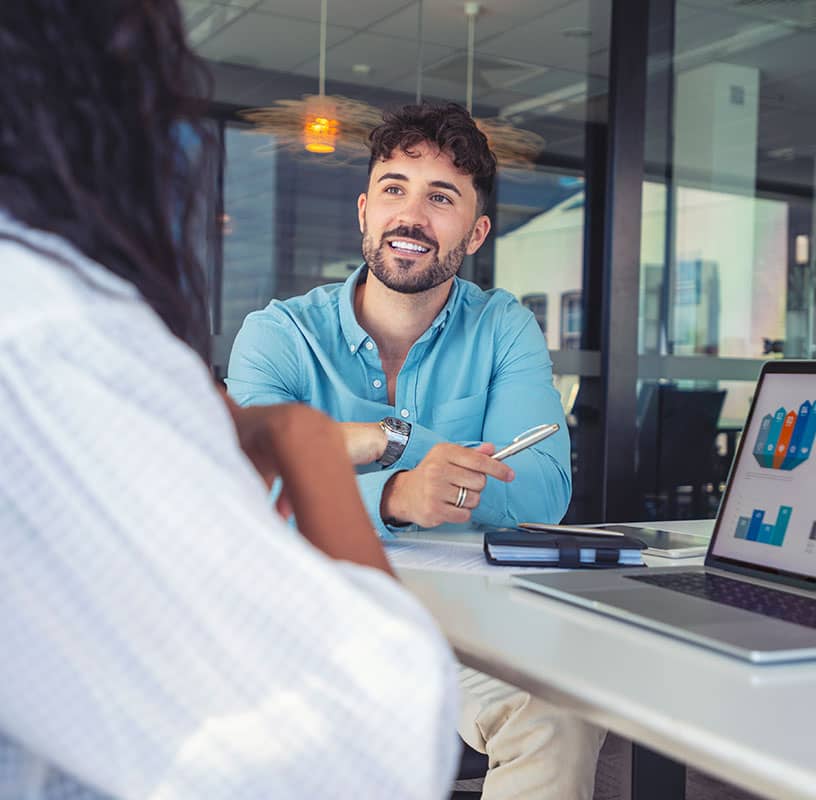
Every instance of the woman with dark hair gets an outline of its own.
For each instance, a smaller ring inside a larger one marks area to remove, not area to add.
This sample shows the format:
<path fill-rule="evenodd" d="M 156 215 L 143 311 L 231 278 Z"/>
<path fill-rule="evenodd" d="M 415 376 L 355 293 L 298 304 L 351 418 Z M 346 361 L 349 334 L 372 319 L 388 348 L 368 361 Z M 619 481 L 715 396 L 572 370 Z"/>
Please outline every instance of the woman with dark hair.
<path fill-rule="evenodd" d="M 423 611 L 395 583 L 360 500 L 339 429 L 325 417 L 301 406 L 239 409 L 219 395 L 205 366 L 209 336 L 205 276 L 196 256 L 196 210 L 212 143 L 200 118 L 205 72 L 185 43 L 180 11 L 173 0 L 27 0 L 0 5 L 0 643 L 0 797 L 33 799 L 162 798 L 442 797 L 447 794 L 456 758 L 454 684 L 451 655 Z M 267 486 L 279 475 L 302 537 L 267 507 Z"/>

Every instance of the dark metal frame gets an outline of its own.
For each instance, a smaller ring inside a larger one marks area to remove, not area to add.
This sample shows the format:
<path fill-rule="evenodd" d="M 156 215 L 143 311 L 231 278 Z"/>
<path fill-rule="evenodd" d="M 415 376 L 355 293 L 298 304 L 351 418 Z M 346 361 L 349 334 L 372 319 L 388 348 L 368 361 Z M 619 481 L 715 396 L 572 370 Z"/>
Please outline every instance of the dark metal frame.
<path fill-rule="evenodd" d="M 215 118 L 214 123 L 216 129 L 215 133 L 218 142 L 219 154 L 215 172 L 216 193 L 215 204 L 216 219 L 214 252 L 210 256 L 210 275 L 211 319 L 212 333 L 219 336 L 222 331 L 223 258 L 223 231 L 225 219 L 224 194 L 225 137 L 223 120 Z"/>
<path fill-rule="evenodd" d="M 650 0 L 618 0 L 612 7 L 610 42 L 609 132 L 607 149 L 606 206 L 603 253 L 601 333 L 602 393 L 602 457 L 601 512 L 605 521 L 623 521 L 631 518 L 635 504 L 635 468 L 633 443 L 636 437 L 636 407 L 638 312 L 642 191 L 644 171 L 645 112 Z"/>

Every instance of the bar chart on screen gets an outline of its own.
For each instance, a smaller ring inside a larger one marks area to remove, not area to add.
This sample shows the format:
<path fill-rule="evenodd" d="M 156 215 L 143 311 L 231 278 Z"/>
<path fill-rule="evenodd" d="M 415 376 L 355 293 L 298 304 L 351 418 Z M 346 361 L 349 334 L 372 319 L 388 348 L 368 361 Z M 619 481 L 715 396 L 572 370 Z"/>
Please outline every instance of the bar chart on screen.
<path fill-rule="evenodd" d="M 762 418 L 759 429 L 753 448 L 753 455 L 760 466 L 769 469 L 788 471 L 793 470 L 809 459 L 816 434 L 816 400 L 812 403 L 806 400 L 799 407 L 798 412 L 792 409 L 789 411 L 781 406 L 772 414 L 768 413 Z"/>
<path fill-rule="evenodd" d="M 791 506 L 780 506 L 774 523 L 765 522 L 766 511 L 762 509 L 754 509 L 750 517 L 739 516 L 735 532 L 735 538 L 776 546 L 782 546 L 793 509 Z"/>

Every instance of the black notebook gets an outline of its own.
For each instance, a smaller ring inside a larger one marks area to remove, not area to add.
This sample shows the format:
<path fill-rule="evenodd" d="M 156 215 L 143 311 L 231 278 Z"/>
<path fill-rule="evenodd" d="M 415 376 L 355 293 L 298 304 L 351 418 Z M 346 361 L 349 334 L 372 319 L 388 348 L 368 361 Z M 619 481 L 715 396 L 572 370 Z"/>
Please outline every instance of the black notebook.
<path fill-rule="evenodd" d="M 600 536 L 574 535 L 558 532 L 534 532 L 509 528 L 498 528 L 484 531 L 484 550 L 487 562 L 498 565 L 555 567 L 564 568 L 604 568 L 634 566 L 643 566 L 642 550 L 647 546 L 641 541 L 630 536 Z"/>

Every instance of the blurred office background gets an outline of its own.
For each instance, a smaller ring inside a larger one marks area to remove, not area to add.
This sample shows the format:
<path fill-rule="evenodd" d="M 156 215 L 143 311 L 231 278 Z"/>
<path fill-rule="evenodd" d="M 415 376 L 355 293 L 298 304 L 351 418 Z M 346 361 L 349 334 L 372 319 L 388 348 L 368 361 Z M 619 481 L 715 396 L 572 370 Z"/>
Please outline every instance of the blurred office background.
<path fill-rule="evenodd" d="M 212 123 L 224 146 L 208 203 L 220 225 L 207 255 L 213 278 L 214 370 L 223 376 L 233 338 L 248 311 L 347 276 L 361 261 L 355 202 L 366 181 L 366 159 L 311 153 L 284 136 L 258 136 L 239 112 L 318 93 L 323 28 L 325 93 L 354 99 L 378 109 L 424 99 L 472 103 L 475 117 L 495 118 L 543 137 L 545 145 L 530 167 L 502 166 L 492 209 L 494 232 L 481 252 L 463 265 L 462 275 L 485 287 L 505 287 L 533 310 L 547 338 L 572 436 L 575 491 L 569 521 L 713 516 L 763 359 L 814 356 L 813 190 L 816 173 L 816 0 L 490 0 L 476 5 L 453 0 L 329 0 L 321 27 L 321 0 L 183 0 L 189 36 L 216 76 Z"/>

